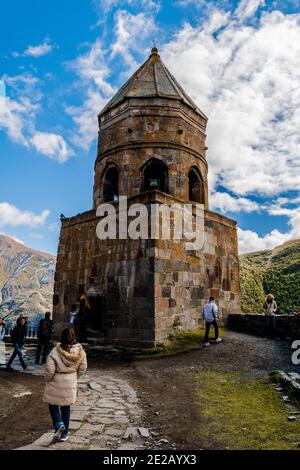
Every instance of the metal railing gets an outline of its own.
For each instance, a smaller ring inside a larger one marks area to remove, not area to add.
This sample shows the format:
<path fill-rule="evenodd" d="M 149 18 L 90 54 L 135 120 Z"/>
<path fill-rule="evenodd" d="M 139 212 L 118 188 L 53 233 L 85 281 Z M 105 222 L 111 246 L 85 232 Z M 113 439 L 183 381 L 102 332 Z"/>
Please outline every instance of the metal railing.
<path fill-rule="evenodd" d="M 28 339 L 37 339 L 38 337 L 38 328 L 34 327 L 27 327 L 26 331 L 26 335 L 25 338 Z M 13 329 L 13 327 L 9 328 L 7 328 L 5 332 L 4 338 L 9 340 L 11 338 L 11 334 Z"/>

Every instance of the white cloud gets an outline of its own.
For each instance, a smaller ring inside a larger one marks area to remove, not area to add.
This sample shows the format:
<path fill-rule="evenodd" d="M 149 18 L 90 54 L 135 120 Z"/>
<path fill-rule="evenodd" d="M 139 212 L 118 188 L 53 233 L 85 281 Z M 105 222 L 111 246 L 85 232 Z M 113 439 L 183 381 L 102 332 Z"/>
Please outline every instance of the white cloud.
<path fill-rule="evenodd" d="M 41 132 L 36 132 L 31 139 L 31 142 L 38 152 L 51 158 L 58 161 L 59 163 L 63 163 L 70 157 L 74 155 L 73 151 L 68 145 L 62 136 L 53 133 Z"/>
<path fill-rule="evenodd" d="M 0 96 L 0 129 L 4 130 L 8 135 L 10 139 L 23 145 L 28 146 L 28 142 L 24 135 L 24 131 L 26 111 L 26 107 L 21 103 L 4 96 Z"/>
<path fill-rule="evenodd" d="M 238 236 L 239 254 L 252 252 L 272 249 L 276 246 L 280 245 L 285 242 L 293 238 L 288 234 L 283 233 L 276 229 L 272 230 L 271 232 L 264 236 L 259 236 L 256 232 L 249 230 L 243 230 L 238 227 Z"/>
<path fill-rule="evenodd" d="M 81 90 L 82 88 L 84 90 L 86 83 L 96 86 L 104 96 L 110 95 L 116 91 L 108 82 L 108 78 L 110 74 L 110 70 L 104 53 L 105 49 L 103 44 L 100 39 L 97 39 L 91 46 L 86 54 L 80 55 L 73 61 L 67 64 L 68 68 L 72 69 L 76 72 L 80 79 Z"/>
<path fill-rule="evenodd" d="M 37 88 L 38 80 L 30 74 L 12 76 L 4 75 L 1 79 L 5 92 L 0 97 L 0 128 L 6 132 L 11 140 L 23 145 L 29 148 L 29 143 L 26 134 L 26 130 L 30 129 L 35 118 L 36 113 L 39 108 L 39 102 L 41 95 Z M 8 96 L 6 92 L 6 85 L 8 85 L 12 96 Z"/>
<path fill-rule="evenodd" d="M 211 209 L 219 210 L 224 213 L 229 212 L 244 212 L 248 213 L 253 212 L 258 212 L 261 210 L 260 206 L 256 202 L 246 198 L 240 197 L 234 197 L 227 193 L 223 192 L 216 192 L 210 196 L 209 200 Z"/>
<path fill-rule="evenodd" d="M 115 16 L 115 20 L 116 24 L 115 28 L 116 32 L 116 40 L 112 46 L 111 58 L 114 58 L 117 54 L 121 55 L 125 63 L 129 65 L 131 69 L 138 66 L 132 55 L 131 50 L 135 52 L 141 52 L 141 37 L 145 38 L 155 31 L 156 29 L 153 17 L 144 13 L 141 13 L 134 15 L 125 10 L 118 10 Z"/>
<path fill-rule="evenodd" d="M 12 141 L 16 142 L 28 148 L 32 146 L 42 154 L 54 159 L 61 163 L 66 161 L 70 157 L 74 155 L 73 151 L 68 145 L 62 136 L 48 132 L 41 132 L 36 129 L 36 117 L 41 108 L 40 102 L 42 98 L 42 95 L 37 87 L 39 82 L 37 78 L 29 74 L 12 76 L 4 75 L 2 78 L 3 84 L 7 83 L 10 88 L 13 98 L 8 96 L 0 96 L 0 129 L 4 130 Z"/>
<path fill-rule="evenodd" d="M 31 45 L 27 47 L 25 51 L 21 53 L 15 52 L 12 53 L 13 57 L 18 57 L 22 56 L 27 57 L 25 56 L 37 58 L 48 54 L 51 53 L 55 46 L 51 44 L 48 38 L 46 38 L 43 43 L 38 45 L 34 46 Z"/>
<path fill-rule="evenodd" d="M 4 80 L 0 80 L 0 97 L 5 97 L 6 95 L 6 86 Z"/>
<path fill-rule="evenodd" d="M 71 115 L 76 125 L 77 130 L 72 139 L 74 144 L 86 150 L 90 147 L 91 143 L 97 138 L 98 126 L 97 116 L 108 100 L 117 90 L 108 82 L 110 71 L 104 53 L 104 46 L 98 38 L 91 46 L 86 54 L 80 55 L 72 62 L 66 65 L 71 69 L 75 71 L 80 80 L 78 85 L 84 92 L 85 98 L 81 106 L 70 106 L 66 108 L 67 113 Z"/>
<path fill-rule="evenodd" d="M 97 137 L 98 129 L 98 123 L 97 116 L 108 100 L 101 95 L 99 91 L 91 89 L 87 89 L 87 96 L 82 106 L 76 107 L 68 107 L 67 112 L 72 116 L 77 128 L 77 132 L 73 136 L 72 140 L 75 145 L 85 150 L 89 149 L 90 145 L 94 142 Z"/>
<path fill-rule="evenodd" d="M 265 1 L 263 0 L 241 0 L 238 5 L 237 9 L 236 10 L 236 17 L 240 20 L 244 20 L 254 15 L 257 10 L 261 7 L 265 5 Z"/>
<path fill-rule="evenodd" d="M 292 200 L 284 199 L 283 198 L 277 200 L 267 208 L 268 215 L 279 216 L 284 216 L 288 217 L 288 225 L 290 226 L 290 230 L 286 232 L 282 232 L 277 229 L 275 229 L 263 236 L 259 236 L 255 231 L 238 229 L 239 249 L 240 253 L 241 253 L 271 249 L 287 241 L 300 238 L 300 206 L 293 208 L 288 208 L 287 206 L 300 200 L 298 197 Z"/>
<path fill-rule="evenodd" d="M 75 71 L 79 78 L 78 88 L 84 91 L 84 102 L 79 106 L 68 106 L 66 109 L 67 113 L 71 115 L 76 125 L 76 133 L 74 133 L 72 140 L 74 144 L 87 151 L 91 144 L 96 140 L 98 132 L 98 125 L 97 116 L 107 102 L 118 90 L 110 82 L 111 75 L 113 67 L 112 63 L 115 59 L 120 57 L 119 67 L 126 66 L 126 78 L 131 74 L 138 65 L 134 56 L 143 52 L 143 46 L 147 43 L 148 46 L 150 34 L 155 30 L 155 24 L 151 14 L 140 13 L 135 15 L 124 10 L 120 10 L 115 13 L 114 19 L 115 23 L 113 31 L 115 38 L 110 47 L 105 48 L 103 41 L 98 38 L 89 48 L 87 52 L 79 56 L 73 61 L 67 64 L 68 68 Z"/>
<path fill-rule="evenodd" d="M 226 190 L 239 195 L 260 193 L 266 195 L 279 194 L 289 188 L 300 190 L 300 135 L 299 131 L 300 111 L 300 15 L 285 15 L 277 11 L 264 13 L 261 18 L 248 23 L 249 15 L 257 8 L 258 2 L 240 3 L 236 14 L 230 15 L 219 10 L 214 10 L 205 23 L 194 27 L 187 23 L 164 48 L 161 54 L 171 71 L 209 118 L 208 131 L 208 148 L 207 157 L 210 169 L 210 183 L 212 191 L 219 183 Z"/>
<path fill-rule="evenodd" d="M 23 211 L 10 204 L 6 202 L 2 202 L 0 205 L 0 227 L 10 226 L 15 227 L 21 225 L 32 227 L 36 227 L 44 225 L 48 216 L 51 212 L 48 210 L 44 210 L 39 214 L 35 214 L 32 212 L 27 210 Z"/>

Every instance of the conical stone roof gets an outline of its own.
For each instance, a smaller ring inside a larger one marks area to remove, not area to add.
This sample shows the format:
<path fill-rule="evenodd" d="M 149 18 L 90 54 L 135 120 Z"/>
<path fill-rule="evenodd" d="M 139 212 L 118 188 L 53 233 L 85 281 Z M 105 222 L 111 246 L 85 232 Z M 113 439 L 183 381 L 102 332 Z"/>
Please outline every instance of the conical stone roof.
<path fill-rule="evenodd" d="M 119 104 L 126 99 L 131 98 L 153 98 L 158 97 L 179 100 L 183 102 L 192 108 L 202 116 L 206 118 L 206 117 L 186 93 L 166 67 L 162 61 L 156 47 L 152 48 L 151 54 L 145 63 L 136 71 L 107 104 L 100 113 L 101 115 Z"/>

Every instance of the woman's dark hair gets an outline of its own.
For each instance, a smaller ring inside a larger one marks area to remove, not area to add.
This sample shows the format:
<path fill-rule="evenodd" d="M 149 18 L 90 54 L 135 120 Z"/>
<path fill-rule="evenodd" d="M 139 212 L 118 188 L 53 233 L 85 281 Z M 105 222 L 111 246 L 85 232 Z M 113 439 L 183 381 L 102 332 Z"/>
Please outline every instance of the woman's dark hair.
<path fill-rule="evenodd" d="M 66 328 L 62 331 L 61 338 L 61 348 L 65 350 L 70 350 L 71 346 L 73 345 L 76 338 L 76 336 L 73 328 Z"/>

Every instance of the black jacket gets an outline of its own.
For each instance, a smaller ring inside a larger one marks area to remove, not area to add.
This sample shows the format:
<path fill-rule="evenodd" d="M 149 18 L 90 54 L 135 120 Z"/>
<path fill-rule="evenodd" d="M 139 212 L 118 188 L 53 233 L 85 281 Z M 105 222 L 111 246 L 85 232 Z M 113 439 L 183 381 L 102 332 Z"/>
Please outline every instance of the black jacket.
<path fill-rule="evenodd" d="M 22 347 L 25 341 L 26 333 L 26 326 L 24 325 L 19 325 L 15 326 L 11 333 L 11 338 L 13 343 L 18 345 L 18 346 Z"/>
<path fill-rule="evenodd" d="M 48 320 L 44 318 L 39 322 L 38 331 L 38 339 L 50 339 L 50 338 L 54 331 L 54 324 L 53 320 L 50 319 Z"/>

